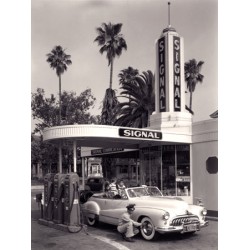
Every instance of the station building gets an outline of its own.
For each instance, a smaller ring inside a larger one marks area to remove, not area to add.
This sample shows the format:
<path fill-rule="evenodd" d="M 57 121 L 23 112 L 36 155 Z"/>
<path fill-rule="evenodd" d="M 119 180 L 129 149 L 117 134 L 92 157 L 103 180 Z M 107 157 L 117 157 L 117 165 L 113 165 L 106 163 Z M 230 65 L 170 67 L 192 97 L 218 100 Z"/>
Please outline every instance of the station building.
<path fill-rule="evenodd" d="M 185 108 L 184 52 L 184 39 L 177 33 L 175 29 L 170 26 L 164 29 L 160 37 L 155 43 L 156 58 L 155 63 L 156 67 L 155 74 L 155 111 L 150 117 L 150 126 L 142 129 L 102 125 L 72 125 L 51 127 L 44 130 L 43 139 L 57 145 L 59 149 L 59 172 L 62 172 L 62 146 L 72 144 L 74 159 L 74 172 L 76 172 L 76 148 L 81 146 L 82 168 L 82 177 L 84 182 L 87 160 L 92 157 L 106 157 L 113 158 L 109 175 L 124 179 L 130 185 L 156 185 L 165 195 L 178 196 L 190 203 L 195 203 L 201 198 L 208 211 L 208 215 L 218 217 L 218 119 L 218 115 L 210 119 L 193 123 L 191 114 Z"/>

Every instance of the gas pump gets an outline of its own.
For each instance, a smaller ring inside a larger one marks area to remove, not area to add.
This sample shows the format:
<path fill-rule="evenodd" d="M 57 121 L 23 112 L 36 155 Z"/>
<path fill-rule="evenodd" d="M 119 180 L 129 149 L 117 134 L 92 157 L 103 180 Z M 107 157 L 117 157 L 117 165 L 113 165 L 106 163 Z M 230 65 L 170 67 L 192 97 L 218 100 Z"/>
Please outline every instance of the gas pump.
<path fill-rule="evenodd" d="M 78 227 L 78 230 L 80 226 L 80 231 L 82 229 L 80 215 L 79 193 L 78 191 L 79 187 L 79 176 L 75 173 L 71 173 L 66 175 L 64 182 L 64 224 L 68 226 L 69 231 L 71 232 L 70 228 Z"/>
<path fill-rule="evenodd" d="M 54 182 L 53 184 L 54 176 L 56 174 L 50 173 L 48 173 L 44 178 L 44 214 L 43 218 L 46 220 L 50 220 L 49 221 L 53 219 L 53 215 L 54 197 Z"/>
<path fill-rule="evenodd" d="M 54 223 L 61 224 L 65 223 L 64 222 L 64 183 L 66 175 L 67 174 L 57 173 L 54 177 L 54 198 L 53 215 L 53 219 Z"/>

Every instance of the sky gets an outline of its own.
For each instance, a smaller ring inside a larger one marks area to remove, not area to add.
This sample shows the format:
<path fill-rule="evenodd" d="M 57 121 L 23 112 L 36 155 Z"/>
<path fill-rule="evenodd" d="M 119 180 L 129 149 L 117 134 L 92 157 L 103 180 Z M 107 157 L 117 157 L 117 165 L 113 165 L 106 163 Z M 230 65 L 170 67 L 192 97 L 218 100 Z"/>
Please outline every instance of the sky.
<path fill-rule="evenodd" d="M 155 71 L 155 41 L 160 37 L 162 30 L 168 26 L 168 1 L 163 0 L 68 0 L 31 0 L 31 92 L 36 92 L 36 88 L 43 88 L 47 96 L 59 94 L 58 80 L 55 71 L 51 69 L 46 61 L 46 54 L 50 52 L 55 45 L 60 45 L 64 48 L 66 53 L 71 55 L 72 64 L 62 76 L 62 90 L 73 91 L 78 94 L 87 88 L 91 88 L 93 95 L 97 98 L 92 114 L 101 114 L 101 103 L 106 89 L 109 85 L 110 70 L 105 54 L 100 55 L 98 43 L 93 42 L 97 35 L 96 30 L 103 22 L 119 23 L 123 24 L 121 32 L 127 43 L 127 51 L 123 51 L 122 55 L 114 60 L 113 89 L 117 89 L 117 96 L 120 91 L 118 73 L 129 66 L 138 69 L 140 73 L 148 70 Z M 193 98 L 193 108 L 194 112 L 193 121 L 198 121 L 210 119 L 209 115 L 218 109 L 218 0 L 171 0 L 171 25 L 184 40 L 184 62 L 193 59 L 205 62 L 201 71 L 204 76 L 203 83 L 197 85 Z M 186 94 L 186 103 L 189 104 L 189 94 Z"/>

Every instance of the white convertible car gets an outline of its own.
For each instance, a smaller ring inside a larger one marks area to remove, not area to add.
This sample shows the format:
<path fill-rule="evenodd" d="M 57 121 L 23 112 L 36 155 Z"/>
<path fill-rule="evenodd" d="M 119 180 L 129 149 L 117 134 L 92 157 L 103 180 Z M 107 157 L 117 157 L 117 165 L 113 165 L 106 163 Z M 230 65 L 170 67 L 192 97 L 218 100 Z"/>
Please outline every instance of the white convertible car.
<path fill-rule="evenodd" d="M 160 190 L 156 187 L 148 187 L 144 186 L 139 187 L 127 188 L 123 190 L 120 196 L 118 195 L 112 198 L 103 193 L 95 194 L 89 198 L 87 202 L 82 205 L 83 212 L 86 217 L 88 225 L 95 226 L 99 221 L 106 223 L 116 225 L 118 224 L 118 220 L 125 211 L 128 204 L 136 204 L 134 213 L 132 215 L 132 219 L 142 223 L 140 230 L 141 234 L 145 240 L 151 240 L 157 237 L 158 233 L 163 234 L 172 232 L 189 233 L 193 233 L 200 230 L 200 228 L 208 225 L 208 221 L 204 220 L 208 211 L 202 206 L 188 204 L 179 197 L 163 196 Z"/>

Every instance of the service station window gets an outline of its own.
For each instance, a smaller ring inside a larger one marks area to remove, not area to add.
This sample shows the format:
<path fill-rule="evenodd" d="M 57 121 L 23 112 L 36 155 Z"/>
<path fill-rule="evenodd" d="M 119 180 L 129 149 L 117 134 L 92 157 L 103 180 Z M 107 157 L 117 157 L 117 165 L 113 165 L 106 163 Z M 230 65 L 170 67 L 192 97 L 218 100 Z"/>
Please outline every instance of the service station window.
<path fill-rule="evenodd" d="M 176 170 L 175 161 L 176 163 L 175 157 L 176 159 L 175 150 L 175 145 L 167 145 L 162 147 L 162 175 L 163 189 L 163 193 L 166 195 L 175 196 L 176 194 L 176 180 L 175 182 L 176 176 Z"/>
<path fill-rule="evenodd" d="M 189 145 L 178 145 L 176 146 L 177 164 L 176 179 L 177 195 L 182 196 L 186 196 L 190 195 L 190 152 Z"/>
<path fill-rule="evenodd" d="M 190 196 L 190 146 L 187 144 L 182 144 L 178 145 L 168 145 L 146 148 L 141 149 L 141 163 L 143 170 L 142 183 L 148 185 L 156 185 L 160 189 L 161 189 L 164 195 L 177 196 Z"/>

